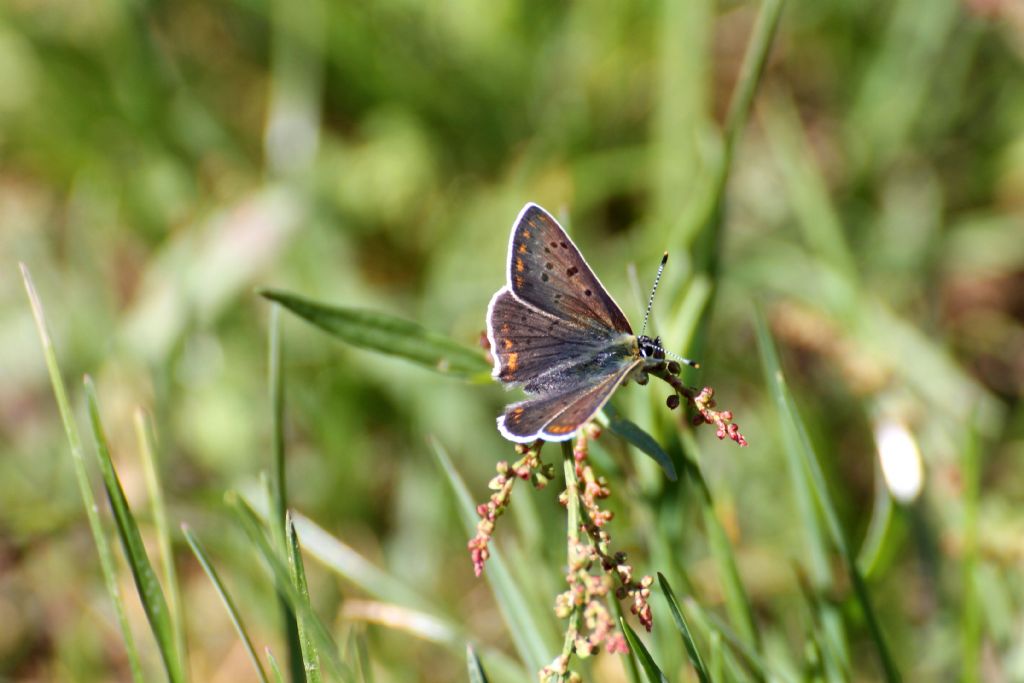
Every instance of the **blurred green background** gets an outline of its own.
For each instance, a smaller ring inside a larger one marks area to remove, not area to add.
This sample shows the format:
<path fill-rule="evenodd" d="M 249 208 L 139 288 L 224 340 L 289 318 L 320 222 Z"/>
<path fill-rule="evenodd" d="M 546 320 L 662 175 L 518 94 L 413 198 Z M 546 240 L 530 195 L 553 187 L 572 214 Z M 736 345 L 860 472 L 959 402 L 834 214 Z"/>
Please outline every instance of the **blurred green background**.
<path fill-rule="evenodd" d="M 268 305 L 253 289 L 272 285 L 337 305 L 379 310 L 414 320 L 470 346 L 478 345 L 488 298 L 501 285 L 509 225 L 525 201 L 536 201 L 562 217 L 592 265 L 635 323 L 662 250 L 672 252 L 653 322 L 668 348 L 699 358 L 705 369 L 690 382 L 713 385 L 752 445 L 742 450 L 697 429 L 701 460 L 772 658 L 801 670 L 802 642 L 793 565 L 804 553 L 777 421 L 753 338 L 754 301 L 762 305 L 848 535 L 861 556 L 889 644 L 907 680 L 1024 680 L 1024 126 L 1024 5 L 1018 0 L 789 0 L 729 175 L 718 261 L 702 261 L 703 209 L 723 156 L 721 127 L 759 4 L 703 0 L 607 3 L 260 0 L 202 2 L 11 0 L 0 6 L 0 478 L 0 680 L 128 680 L 123 649 L 102 582 L 16 261 L 28 264 L 44 301 L 64 374 L 80 407 L 82 373 L 95 378 L 120 475 L 146 529 L 145 492 L 130 419 L 139 405 L 155 415 L 169 516 L 196 528 L 233 591 L 258 643 L 283 653 L 272 585 L 222 506 L 224 490 L 254 491 L 272 456 L 267 366 Z M 511 651 L 485 582 L 474 580 L 453 503 L 427 447 L 428 434 L 442 442 L 480 501 L 496 461 L 512 455 L 493 423 L 507 396 L 495 385 L 462 383 L 385 355 L 346 347 L 284 313 L 290 504 L 440 605 L 477 640 Z M 252 670 L 208 581 L 182 544 L 177 547 L 194 681 L 252 680 Z M 372 625 L 365 630 L 378 681 L 463 680 L 461 656 L 396 629 Z M 611 528 L 641 574 L 657 572 L 639 530 L 652 522 L 632 506 L 672 486 L 640 455 L 612 485 L 619 513 Z M 542 614 L 559 588 L 565 519 L 550 490 L 531 495 L 542 531 L 536 544 L 517 545 L 516 522 L 498 531 L 499 542 L 543 554 L 549 571 L 534 591 Z M 722 592 L 692 514 L 679 552 L 701 604 L 717 610 Z M 359 590 L 309 561 L 312 603 L 330 626 L 361 621 L 343 607 Z M 619 409 L 644 425 L 664 412 L 665 388 L 622 389 Z M 878 463 L 886 443 L 912 478 L 892 510 Z M 869 645 L 852 629 L 852 679 L 872 680 L 880 674 Z M 154 681 L 162 675 L 125 571 L 131 618 Z M 618 660 L 600 656 L 590 675 L 596 681 L 626 681 Z M 923 463 L 923 490 L 912 486 L 917 451 Z"/>

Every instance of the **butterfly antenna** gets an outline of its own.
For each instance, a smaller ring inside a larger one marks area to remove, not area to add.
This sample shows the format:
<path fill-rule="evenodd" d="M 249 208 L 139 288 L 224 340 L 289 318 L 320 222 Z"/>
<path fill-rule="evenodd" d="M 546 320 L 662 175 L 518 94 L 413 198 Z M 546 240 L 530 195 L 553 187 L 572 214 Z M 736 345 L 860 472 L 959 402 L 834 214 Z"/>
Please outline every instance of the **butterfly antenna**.
<path fill-rule="evenodd" d="M 668 254 L 667 250 L 664 254 L 658 269 L 656 277 L 650 293 L 649 299 L 644 318 L 640 336 L 643 336 L 646 330 L 655 295 L 657 289 L 668 258 Z"/>
<path fill-rule="evenodd" d="M 693 368 L 698 369 L 701 367 L 699 363 L 681 356 L 675 353 L 665 349 L 659 345 L 656 347 L 663 352 L 667 356 Z"/>

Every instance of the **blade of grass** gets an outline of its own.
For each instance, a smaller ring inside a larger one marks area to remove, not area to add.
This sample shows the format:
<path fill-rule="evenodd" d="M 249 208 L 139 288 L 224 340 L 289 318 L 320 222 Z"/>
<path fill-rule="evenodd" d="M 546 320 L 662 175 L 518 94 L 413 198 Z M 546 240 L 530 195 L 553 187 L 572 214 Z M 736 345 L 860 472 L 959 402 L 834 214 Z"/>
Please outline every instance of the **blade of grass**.
<path fill-rule="evenodd" d="M 175 565 L 170 533 L 163 493 L 163 488 L 156 459 L 156 441 L 152 421 L 144 410 L 137 408 L 133 415 L 135 430 L 154 522 L 164 583 L 166 587 L 169 612 L 174 632 L 176 648 L 184 665 L 189 661 L 181 594 Z"/>
<path fill-rule="evenodd" d="M 427 612 L 440 613 L 440 609 L 429 600 L 408 586 L 405 582 L 373 564 L 353 549 L 329 533 L 310 519 L 298 513 L 292 513 L 292 519 L 303 548 L 327 568 L 355 584 L 367 593 L 379 599 L 418 609 Z"/>
<path fill-rule="evenodd" d="M 341 659 L 336 645 L 329 631 L 308 604 L 303 602 L 291 580 L 289 570 L 281 557 L 277 555 L 264 533 L 263 527 L 258 516 L 246 502 L 235 492 L 229 491 L 225 498 L 229 508 L 233 511 L 243 530 L 254 545 L 268 566 L 279 593 L 285 596 L 291 607 L 303 621 L 317 644 L 320 654 L 324 656 L 341 679 L 347 682 L 353 679 L 352 671 Z"/>
<path fill-rule="evenodd" d="M 71 458 L 90 529 L 97 551 L 106 590 L 112 601 L 125 648 L 132 680 L 139 683 L 144 681 L 139 655 L 126 613 L 123 600 L 118 585 L 114 559 L 103 526 L 89 480 L 81 439 L 59 367 L 54 346 L 48 328 L 42 303 L 36 291 L 28 269 L 24 263 L 19 263 L 21 273 L 41 344 L 48 372 L 71 452 Z"/>
<path fill-rule="evenodd" d="M 271 670 L 275 678 L 275 683 L 284 683 L 284 679 L 281 671 L 276 659 L 270 649 L 266 648 L 266 653 Z"/>
<path fill-rule="evenodd" d="M 467 643 L 466 650 L 466 654 L 469 683 L 488 683 L 487 677 L 472 645 Z"/>
<path fill-rule="evenodd" d="M 821 588 L 833 586 L 832 571 L 827 551 L 828 540 L 822 528 L 815 504 L 814 494 L 805 473 L 804 459 L 801 454 L 805 446 L 795 422 L 786 418 L 787 404 L 783 386 L 775 380 L 782 375 L 776 352 L 766 330 L 759 317 L 756 330 L 764 377 L 779 416 L 784 446 L 783 450 L 791 487 L 804 537 L 805 562 L 815 586 Z"/>
<path fill-rule="evenodd" d="M 268 330 L 268 379 L 272 437 L 272 462 L 270 467 L 268 505 L 269 515 L 268 524 L 274 544 L 283 558 L 291 556 L 285 530 L 287 503 L 287 487 L 285 461 L 284 415 L 285 404 L 284 381 L 282 368 L 283 342 L 281 335 L 280 307 L 272 302 Z M 298 621 L 286 598 L 280 595 L 281 626 L 287 647 L 289 670 L 292 681 L 299 681 L 307 679 Z"/>
<path fill-rule="evenodd" d="M 374 311 L 329 306 L 290 293 L 264 288 L 258 292 L 269 300 L 278 302 L 290 311 L 339 339 L 357 347 L 401 357 L 438 372 L 468 379 L 489 377 L 490 368 L 483 355 L 444 336 L 426 329 L 414 322 Z"/>
<path fill-rule="evenodd" d="M 633 657 L 626 657 L 622 659 L 624 667 L 629 683 L 641 683 L 640 673 L 637 662 Z M 610 601 L 615 620 L 621 621 L 625 619 L 625 615 L 621 602 L 615 598 Z"/>
<path fill-rule="evenodd" d="M 671 459 L 654 438 L 640 427 L 622 416 L 608 403 L 603 409 L 608 419 L 608 426 L 609 430 L 652 458 L 664 471 L 670 481 L 677 481 L 677 475 L 674 464 Z"/>
<path fill-rule="evenodd" d="M 684 617 L 675 595 L 663 574 L 658 571 L 658 580 L 676 625 L 681 635 L 690 660 L 700 680 L 704 683 L 710 683 L 711 679 Z"/>
<path fill-rule="evenodd" d="M 828 196 L 828 189 L 820 169 L 816 167 L 810 147 L 794 104 L 789 96 L 776 91 L 761 111 L 767 139 L 780 169 L 785 188 L 797 217 L 797 223 L 809 247 L 849 279 L 856 278 L 856 270 L 839 217 Z"/>
<path fill-rule="evenodd" d="M 268 683 L 268 679 L 239 613 L 233 599 L 220 579 L 218 574 L 199 540 L 186 524 L 182 524 L 182 532 L 193 553 L 216 590 L 247 653 L 255 669 L 261 683 Z M 271 666 L 278 680 L 281 681 L 281 674 L 277 667 L 276 661 L 268 648 L 267 653 Z"/>
<path fill-rule="evenodd" d="M 181 661 L 175 645 L 175 635 L 165 597 L 147 553 L 136 521 L 130 509 L 112 461 L 100 414 L 95 388 L 91 378 L 87 375 L 84 382 L 90 420 L 95 441 L 97 460 L 114 517 L 119 538 L 136 585 L 138 594 L 169 678 L 174 683 L 178 683 L 185 680 Z"/>
<path fill-rule="evenodd" d="M 579 483 L 576 475 L 575 460 L 571 441 L 562 441 L 561 446 L 563 461 L 563 468 L 566 486 L 565 492 L 567 515 L 567 549 L 566 566 L 572 570 L 579 565 L 579 556 L 581 517 L 579 493 Z M 575 603 L 569 616 L 569 623 L 565 632 L 560 660 L 567 663 L 575 650 L 575 640 L 579 633 L 582 620 L 582 605 Z"/>
<path fill-rule="evenodd" d="M 456 656 L 461 656 L 471 641 L 463 629 L 449 620 L 424 612 L 391 603 L 367 600 L 349 599 L 341 613 L 342 620 L 352 623 L 375 624 L 411 635 L 421 640 L 444 646 Z M 479 653 L 501 680 L 522 680 L 528 676 L 523 666 L 501 651 L 483 646 Z"/>
<path fill-rule="evenodd" d="M 357 659 L 359 666 L 359 671 L 361 675 L 361 679 L 363 683 L 373 683 L 373 676 L 366 640 L 365 633 L 360 633 L 356 638 L 356 645 Z"/>
<path fill-rule="evenodd" d="M 286 526 L 290 551 L 288 557 L 292 581 L 299 597 L 307 608 L 311 610 L 308 588 L 300 549 L 294 526 L 291 521 L 290 517 L 286 517 Z M 298 634 L 306 683 L 320 683 L 322 679 L 316 644 L 304 622 L 298 622 Z"/>
<path fill-rule="evenodd" d="M 705 632 L 710 643 L 711 636 L 717 636 L 721 641 L 729 646 L 724 652 L 725 661 L 730 668 L 740 668 L 733 656 L 734 652 L 748 672 L 758 680 L 785 680 L 789 683 L 795 683 L 791 679 L 787 679 L 775 670 L 770 670 L 767 661 L 760 653 L 755 651 L 746 643 L 720 618 L 715 613 L 706 611 L 692 598 L 684 598 L 683 605 L 696 629 Z M 714 669 L 709 668 L 713 680 L 722 680 L 720 674 L 715 674 Z"/>
<path fill-rule="evenodd" d="M 754 617 L 754 610 L 741 578 L 732 545 L 716 513 L 710 490 L 696 460 L 692 458 L 685 458 L 687 472 L 694 480 L 701 494 L 700 506 L 710 551 L 718 569 L 729 616 L 740 636 L 751 650 L 760 653 L 762 646 L 760 635 Z M 692 431 L 685 431 L 681 436 L 680 448 L 682 454 L 697 453 L 697 446 Z"/>
<path fill-rule="evenodd" d="M 871 638 L 879 657 L 886 680 L 892 682 L 900 680 L 900 676 L 881 629 L 860 570 L 845 538 L 820 465 L 794 401 L 788 390 L 775 347 L 762 312 L 758 308 L 755 312 L 755 326 L 759 345 L 762 349 L 762 355 L 775 370 L 769 380 L 773 392 L 780 404 L 779 418 L 790 424 L 785 428 L 794 430 L 800 445 L 799 451 L 806 477 L 806 484 L 813 493 L 831 539 L 832 543 L 842 557 L 854 590 L 855 597 L 863 612 Z"/>
<path fill-rule="evenodd" d="M 725 680 L 724 675 L 724 662 L 722 640 L 721 635 L 716 631 L 711 631 L 709 644 L 711 668 L 708 676 L 714 676 L 714 680 Z"/>
<path fill-rule="evenodd" d="M 979 562 L 978 533 L 978 509 L 981 468 L 981 453 L 980 436 L 976 420 L 971 419 L 962 456 L 963 500 L 963 545 L 962 576 L 963 594 L 960 619 L 962 655 L 961 681 L 970 683 L 981 680 L 981 623 L 982 609 L 979 595 L 977 569 Z"/>
<path fill-rule="evenodd" d="M 485 573 L 520 658 L 531 670 L 539 671 L 552 659 L 545 644 L 542 627 L 534 620 L 520 590 L 496 545 L 492 543 Z M 455 495 L 458 510 L 468 536 L 475 535 L 478 518 L 475 505 L 465 485 L 444 449 L 436 439 L 430 439 L 431 448 Z"/>
<path fill-rule="evenodd" d="M 664 675 L 658 667 L 653 658 L 635 632 L 624 619 L 620 619 L 620 625 L 629 646 L 631 655 L 637 659 L 646 676 L 649 683 L 668 683 L 668 679 Z"/>

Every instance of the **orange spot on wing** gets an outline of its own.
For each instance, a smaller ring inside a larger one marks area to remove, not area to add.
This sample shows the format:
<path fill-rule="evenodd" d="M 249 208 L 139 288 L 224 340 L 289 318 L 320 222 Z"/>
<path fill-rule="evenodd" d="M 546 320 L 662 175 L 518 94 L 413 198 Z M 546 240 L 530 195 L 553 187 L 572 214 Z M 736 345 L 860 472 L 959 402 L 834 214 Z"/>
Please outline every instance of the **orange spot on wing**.
<path fill-rule="evenodd" d="M 517 369 L 518 359 L 518 353 L 509 353 L 507 360 L 507 368 L 509 372 L 513 372 Z"/>
<path fill-rule="evenodd" d="M 521 272 L 520 273 L 524 271 L 524 264 L 521 258 L 517 257 L 516 260 L 516 266 L 517 272 Z"/>
<path fill-rule="evenodd" d="M 510 339 L 505 339 L 504 342 L 504 349 L 508 349 L 512 348 L 513 344 L 512 340 Z"/>
<path fill-rule="evenodd" d="M 523 280 L 522 276 L 516 275 L 514 279 L 515 279 L 515 286 L 521 288 L 523 285 Z"/>
<path fill-rule="evenodd" d="M 529 230 L 524 230 L 523 233 L 522 233 L 525 238 L 530 238 L 531 236 L 531 234 Z"/>
<path fill-rule="evenodd" d="M 519 253 L 524 253 L 528 250 L 525 243 L 521 243 L 518 249 Z"/>
<path fill-rule="evenodd" d="M 562 434 L 567 433 L 576 429 L 572 426 L 566 425 L 551 425 L 544 430 L 554 434 Z"/>

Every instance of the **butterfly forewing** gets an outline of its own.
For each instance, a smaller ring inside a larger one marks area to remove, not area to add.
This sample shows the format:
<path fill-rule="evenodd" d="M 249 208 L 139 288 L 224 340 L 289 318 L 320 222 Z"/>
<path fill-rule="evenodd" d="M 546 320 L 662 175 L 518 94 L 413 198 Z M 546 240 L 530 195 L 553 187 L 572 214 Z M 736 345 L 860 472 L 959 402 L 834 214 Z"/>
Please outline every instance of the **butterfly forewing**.
<path fill-rule="evenodd" d="M 509 250 L 508 281 L 511 291 L 519 298 L 556 317 L 575 321 L 581 326 L 591 329 L 605 329 L 630 334 L 632 330 L 624 315 L 589 267 L 572 241 L 552 216 L 536 204 L 527 204 L 521 212 L 513 228 Z"/>

